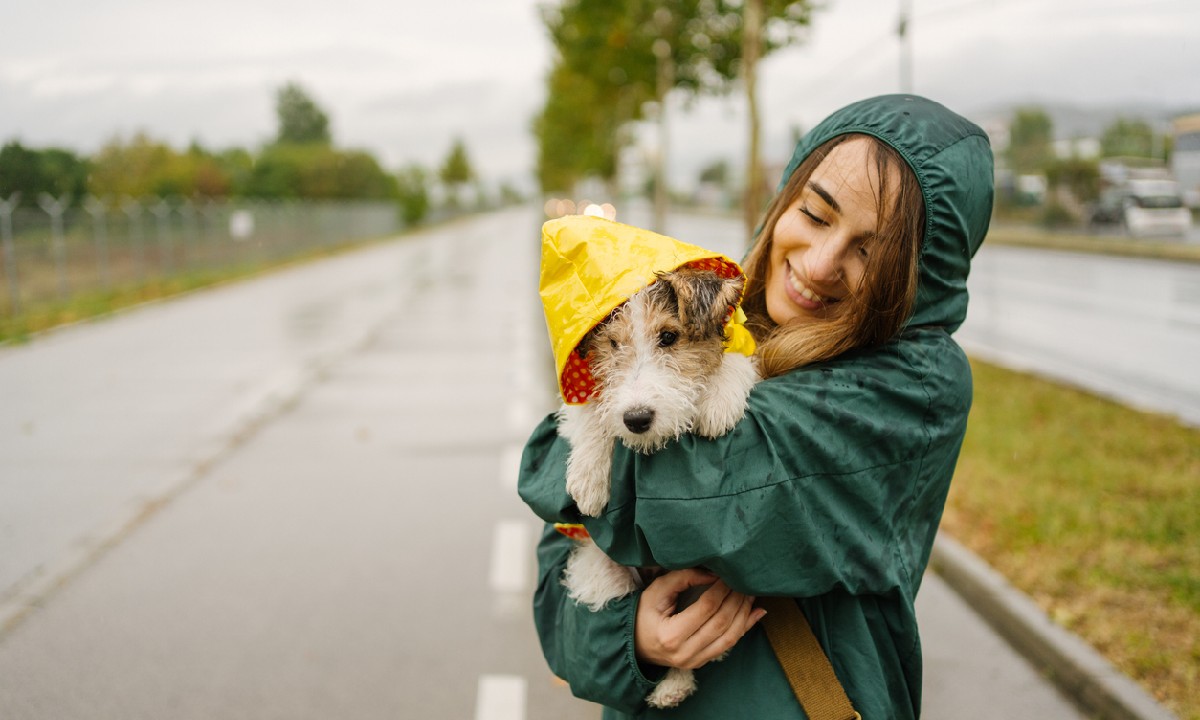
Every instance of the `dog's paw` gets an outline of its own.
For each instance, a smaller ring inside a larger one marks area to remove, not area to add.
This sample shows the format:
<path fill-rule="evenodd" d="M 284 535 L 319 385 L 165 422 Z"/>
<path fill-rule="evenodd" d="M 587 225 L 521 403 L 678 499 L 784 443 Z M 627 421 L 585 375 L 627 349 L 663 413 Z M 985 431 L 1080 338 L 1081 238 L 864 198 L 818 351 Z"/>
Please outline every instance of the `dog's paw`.
<path fill-rule="evenodd" d="M 607 476 L 600 477 L 568 467 L 566 488 L 568 493 L 576 503 L 579 510 L 582 514 L 591 517 L 596 517 L 601 514 L 609 500 L 609 482 Z"/>
<path fill-rule="evenodd" d="M 656 708 L 668 708 L 677 706 L 697 689 L 693 671 L 671 668 L 646 699 L 649 705 Z"/>
<path fill-rule="evenodd" d="M 693 431 L 699 435 L 711 438 L 719 437 L 731 431 L 744 416 L 746 407 L 744 399 L 738 402 L 725 404 L 714 402 L 706 403 L 699 411 Z"/>

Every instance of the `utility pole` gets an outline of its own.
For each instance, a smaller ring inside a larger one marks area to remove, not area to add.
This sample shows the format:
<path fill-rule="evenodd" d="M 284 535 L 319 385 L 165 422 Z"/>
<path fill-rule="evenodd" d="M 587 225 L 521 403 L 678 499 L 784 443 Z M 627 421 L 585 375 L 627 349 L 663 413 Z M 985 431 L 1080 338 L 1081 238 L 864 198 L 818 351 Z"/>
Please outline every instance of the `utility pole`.
<path fill-rule="evenodd" d="M 656 60 L 656 93 L 658 104 L 658 142 L 655 175 L 654 216 L 654 230 L 661 234 L 666 234 L 666 217 L 668 198 L 668 183 L 667 172 L 668 150 L 667 97 L 674 83 L 674 67 L 671 44 L 667 39 L 672 19 L 670 10 L 662 6 L 653 13 L 658 35 L 652 47 Z"/>
<path fill-rule="evenodd" d="M 900 0 L 900 13 L 897 27 L 900 49 L 900 89 L 902 93 L 913 93 L 913 53 L 910 23 L 912 18 L 912 0 Z"/>
<path fill-rule="evenodd" d="M 753 243 L 753 237 L 762 203 L 762 171 L 760 165 L 760 121 L 756 90 L 756 68 L 761 52 L 761 33 L 763 21 L 763 0 L 747 0 L 744 7 L 743 64 L 744 78 L 747 100 L 749 133 L 743 205 L 747 248 Z"/>

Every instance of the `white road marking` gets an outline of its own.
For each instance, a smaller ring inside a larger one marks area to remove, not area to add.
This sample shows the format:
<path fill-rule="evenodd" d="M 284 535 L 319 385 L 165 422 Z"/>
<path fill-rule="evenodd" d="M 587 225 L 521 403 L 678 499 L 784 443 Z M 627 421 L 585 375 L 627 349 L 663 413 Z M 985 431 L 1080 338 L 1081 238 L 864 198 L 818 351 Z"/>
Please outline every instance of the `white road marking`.
<path fill-rule="evenodd" d="M 521 593 L 526 589 L 529 576 L 529 560 L 531 552 L 532 533 L 529 524 L 519 521 L 502 521 L 496 525 L 493 538 L 490 574 L 491 589 L 499 593 Z"/>
<path fill-rule="evenodd" d="M 479 679 L 475 720 L 524 720 L 526 713 L 526 701 L 527 683 L 524 677 L 510 675 L 482 675 Z"/>

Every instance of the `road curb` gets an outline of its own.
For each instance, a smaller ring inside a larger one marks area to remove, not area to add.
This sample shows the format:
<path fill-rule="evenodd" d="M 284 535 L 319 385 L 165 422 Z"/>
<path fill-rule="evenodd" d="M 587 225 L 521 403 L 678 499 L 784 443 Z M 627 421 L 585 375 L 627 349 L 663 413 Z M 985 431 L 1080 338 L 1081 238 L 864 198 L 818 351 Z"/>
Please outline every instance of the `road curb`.
<path fill-rule="evenodd" d="M 938 533 L 929 563 L 940 577 L 997 631 L 1008 642 L 1040 670 L 1048 674 L 1052 681 L 1087 714 L 1103 720 L 1180 720 L 1130 679 L 1119 671 L 1083 640 L 1054 623 L 1029 597 L 1015 588 L 980 558 L 944 533 Z"/>

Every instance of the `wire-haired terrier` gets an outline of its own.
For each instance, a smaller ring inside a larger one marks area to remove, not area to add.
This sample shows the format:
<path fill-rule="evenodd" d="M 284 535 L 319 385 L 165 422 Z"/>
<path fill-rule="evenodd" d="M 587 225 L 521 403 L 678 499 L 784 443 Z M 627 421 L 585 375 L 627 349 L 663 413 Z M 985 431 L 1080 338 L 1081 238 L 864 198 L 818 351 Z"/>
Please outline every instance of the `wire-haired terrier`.
<path fill-rule="evenodd" d="M 612 450 L 617 439 L 633 450 L 650 454 L 687 432 L 714 438 L 729 432 L 744 415 L 749 393 L 759 377 L 753 358 L 737 352 L 726 352 L 725 324 L 740 303 L 744 277 L 726 278 L 711 270 L 685 267 L 671 272 L 659 273 L 656 281 L 634 294 L 582 340 L 575 351 L 586 358 L 597 386 L 589 403 L 563 406 L 559 413 L 559 430 L 572 446 L 567 465 L 567 489 L 583 515 L 598 516 L 609 502 Z M 590 540 L 583 540 L 570 554 L 563 581 L 571 597 L 594 611 L 641 586 L 638 571 L 616 564 Z M 692 671 L 672 668 L 646 699 L 650 705 L 662 708 L 676 706 L 696 689 Z"/>

